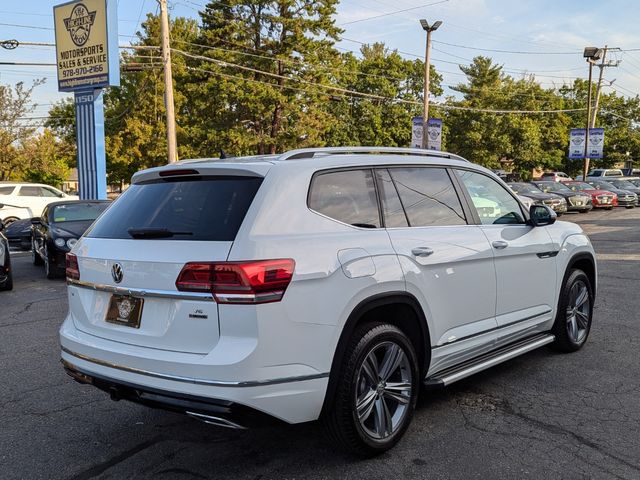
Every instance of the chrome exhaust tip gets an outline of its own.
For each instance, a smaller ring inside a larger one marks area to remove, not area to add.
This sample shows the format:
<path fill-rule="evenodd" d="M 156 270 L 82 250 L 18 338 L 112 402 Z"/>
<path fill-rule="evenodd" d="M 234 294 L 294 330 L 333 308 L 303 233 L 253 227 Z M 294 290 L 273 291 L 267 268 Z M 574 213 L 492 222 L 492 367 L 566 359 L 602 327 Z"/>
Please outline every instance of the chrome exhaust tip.
<path fill-rule="evenodd" d="M 208 424 L 222 427 L 227 428 L 244 430 L 247 428 L 236 423 L 226 419 L 206 414 L 186 411 L 186 415 L 190 417 L 205 423 Z"/>

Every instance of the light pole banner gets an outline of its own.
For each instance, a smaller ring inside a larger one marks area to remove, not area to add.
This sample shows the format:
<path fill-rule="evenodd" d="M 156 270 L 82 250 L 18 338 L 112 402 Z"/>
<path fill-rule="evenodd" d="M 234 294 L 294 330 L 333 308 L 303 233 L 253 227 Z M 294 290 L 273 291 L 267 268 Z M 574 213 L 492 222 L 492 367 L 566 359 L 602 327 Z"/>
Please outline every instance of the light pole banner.
<path fill-rule="evenodd" d="M 412 122 L 412 129 L 411 148 L 422 148 L 423 127 L 423 123 L 422 116 L 416 116 L 418 117 L 413 117 Z"/>
<path fill-rule="evenodd" d="M 442 119 L 432 118 L 428 119 L 427 131 L 428 129 L 427 149 L 434 150 L 441 150 L 442 142 Z"/>
<path fill-rule="evenodd" d="M 110 0 L 78 0 L 53 7 L 55 28 L 58 86 L 59 91 L 71 91 L 105 87 L 110 85 L 119 86 L 119 59 L 116 10 L 117 2 Z"/>
<path fill-rule="evenodd" d="M 569 159 L 580 159 L 585 158 L 585 135 L 586 129 L 570 129 L 569 154 Z M 589 143 L 587 150 L 586 158 L 603 158 L 604 132 L 604 128 L 593 128 L 589 130 Z"/>

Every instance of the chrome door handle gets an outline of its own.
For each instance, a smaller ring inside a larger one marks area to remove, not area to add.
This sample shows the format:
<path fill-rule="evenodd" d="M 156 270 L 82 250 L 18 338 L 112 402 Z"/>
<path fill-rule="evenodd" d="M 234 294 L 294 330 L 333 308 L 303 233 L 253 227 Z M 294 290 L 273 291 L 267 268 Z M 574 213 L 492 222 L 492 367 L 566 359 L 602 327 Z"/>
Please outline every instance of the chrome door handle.
<path fill-rule="evenodd" d="M 500 240 L 497 240 L 492 242 L 492 246 L 496 249 L 503 249 L 507 247 L 508 246 L 508 242 Z"/>
<path fill-rule="evenodd" d="M 432 249 L 428 247 L 416 247 L 411 250 L 412 254 L 417 257 L 427 257 L 433 254 L 434 253 L 433 249 Z"/>

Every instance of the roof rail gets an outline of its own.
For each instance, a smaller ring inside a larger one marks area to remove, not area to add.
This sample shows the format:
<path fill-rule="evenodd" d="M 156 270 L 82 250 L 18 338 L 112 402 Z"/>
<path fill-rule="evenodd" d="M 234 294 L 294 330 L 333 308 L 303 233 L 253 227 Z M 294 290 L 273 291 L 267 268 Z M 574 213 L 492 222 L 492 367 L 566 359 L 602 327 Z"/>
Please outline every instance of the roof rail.
<path fill-rule="evenodd" d="M 347 146 L 343 147 L 329 147 L 309 148 L 299 149 L 288 151 L 279 156 L 277 160 L 289 160 L 311 158 L 331 155 L 344 154 L 377 154 L 381 153 L 399 155 L 410 155 L 446 158 L 468 162 L 469 161 L 457 155 L 435 150 L 429 150 L 416 148 L 398 147 L 364 146 Z"/>

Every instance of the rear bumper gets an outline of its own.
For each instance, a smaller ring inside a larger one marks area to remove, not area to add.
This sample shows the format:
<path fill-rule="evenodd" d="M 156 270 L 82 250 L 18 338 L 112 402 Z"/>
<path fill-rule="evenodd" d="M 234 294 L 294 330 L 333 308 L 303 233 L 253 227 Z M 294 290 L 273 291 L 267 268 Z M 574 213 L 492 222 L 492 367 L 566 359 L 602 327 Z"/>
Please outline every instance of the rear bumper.
<path fill-rule="evenodd" d="M 66 373 L 80 383 L 91 385 L 109 394 L 113 401 L 126 400 L 150 407 L 186 414 L 192 417 L 208 423 L 230 428 L 239 429 L 277 424 L 282 422 L 273 417 L 254 409 L 230 401 L 208 398 L 168 391 L 150 387 L 144 387 L 84 371 L 75 365 L 65 360 L 61 360 Z"/>
<path fill-rule="evenodd" d="M 60 329 L 61 355 L 63 364 L 69 373 L 78 372 L 79 376 L 71 375 L 76 378 L 108 392 L 114 391 L 117 397 L 152 406 L 186 413 L 205 414 L 222 413 L 233 422 L 243 426 L 247 423 L 253 423 L 254 410 L 288 423 L 298 423 L 316 420 L 320 414 L 328 383 L 328 373 L 290 370 L 281 370 L 292 373 L 266 377 L 265 370 L 258 368 L 250 362 L 238 364 L 218 365 L 207 363 L 207 355 L 189 354 L 131 346 L 86 334 L 75 329 L 72 321 L 68 317 Z M 233 355 L 225 355 L 228 363 Z M 242 420 L 246 413 L 250 421 Z M 221 413 L 220 408 L 231 409 Z"/>

